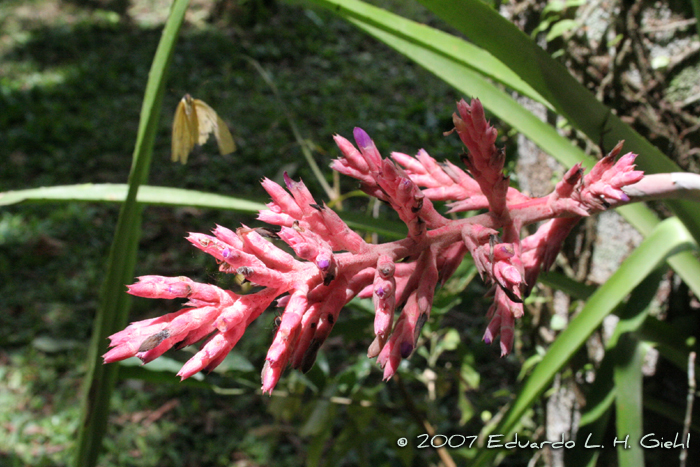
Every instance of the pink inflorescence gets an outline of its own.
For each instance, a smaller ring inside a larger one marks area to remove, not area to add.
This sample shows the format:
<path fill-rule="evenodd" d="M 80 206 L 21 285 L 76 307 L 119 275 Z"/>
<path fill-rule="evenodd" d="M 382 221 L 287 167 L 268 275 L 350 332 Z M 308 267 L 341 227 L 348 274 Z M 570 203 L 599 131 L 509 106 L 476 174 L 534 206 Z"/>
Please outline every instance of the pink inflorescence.
<path fill-rule="evenodd" d="M 485 119 L 483 107 L 477 99 L 468 104 L 462 99 L 453 118 L 456 131 L 469 152 L 462 158 L 467 172 L 449 162 L 439 163 L 421 149 L 415 158 L 397 152 L 383 159 L 368 134 L 357 127 L 354 132 L 355 145 L 339 135 L 334 138 L 343 155 L 332 163 L 332 169 L 360 180 L 362 190 L 390 205 L 409 229 L 405 240 L 370 245 L 325 204 L 318 204 L 303 183 L 284 175 L 286 189 L 267 178 L 261 183 L 273 200 L 259 213 L 259 220 L 281 227 L 279 231 L 243 226 L 234 231 L 217 225 L 212 235 L 190 233 L 189 242 L 218 260 L 222 272 L 234 273 L 263 288 L 255 293 L 241 295 L 182 277 L 142 276 L 127 292 L 144 298 L 187 298 L 184 309 L 153 319 L 136 322 L 110 337 L 112 348 L 104 356 L 105 364 L 135 356 L 148 363 L 172 347 L 181 348 L 209 337 L 199 351 L 177 373 L 183 380 L 202 370 L 210 371 L 222 362 L 249 325 L 274 302 L 284 309 L 262 371 L 262 392 L 271 392 L 288 364 L 305 372 L 313 366 L 318 351 L 331 332 L 344 305 L 356 296 L 372 298 L 375 310 L 374 339 L 367 352 L 370 358 L 376 357 L 386 380 L 395 374 L 401 361 L 413 354 L 424 323 L 429 319 L 435 289 L 453 274 L 468 251 L 482 278 L 493 286 L 494 299 L 483 341 L 490 343 L 500 336 L 501 356 L 511 352 L 515 319 L 523 315 L 523 300 L 530 292 L 540 271 L 550 268 L 567 234 L 581 217 L 630 201 L 622 187 L 639 182 L 644 173 L 634 170 L 634 153 L 615 160 L 621 149 L 620 143 L 584 177 L 580 164 L 569 170 L 550 195 L 533 199 L 510 187 L 508 178 L 503 174 L 504 152 L 495 146 L 497 132 Z M 485 213 L 453 221 L 435 210 L 432 201 L 450 201 L 451 212 L 488 209 Z M 533 235 L 520 239 L 523 226 L 546 220 Z M 293 255 L 276 246 L 272 240 L 281 240 L 293 250 Z"/>

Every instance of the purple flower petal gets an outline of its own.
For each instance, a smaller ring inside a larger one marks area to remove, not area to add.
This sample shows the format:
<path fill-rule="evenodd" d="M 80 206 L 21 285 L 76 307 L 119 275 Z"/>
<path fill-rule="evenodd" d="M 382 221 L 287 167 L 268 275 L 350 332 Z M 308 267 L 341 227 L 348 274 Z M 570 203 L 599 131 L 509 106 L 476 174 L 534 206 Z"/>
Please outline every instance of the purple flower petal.
<path fill-rule="evenodd" d="M 362 129 L 358 127 L 355 127 L 353 133 L 356 142 L 361 149 L 369 147 L 372 145 L 372 141 L 368 134 Z"/>
<path fill-rule="evenodd" d="M 283 175 L 284 181 L 288 189 L 291 191 L 294 184 L 293 180 L 289 177 L 288 173 L 285 171 Z"/>
<path fill-rule="evenodd" d="M 411 343 L 407 342 L 403 342 L 400 347 L 401 353 L 401 357 L 405 359 L 409 357 L 413 350 L 413 346 Z"/>

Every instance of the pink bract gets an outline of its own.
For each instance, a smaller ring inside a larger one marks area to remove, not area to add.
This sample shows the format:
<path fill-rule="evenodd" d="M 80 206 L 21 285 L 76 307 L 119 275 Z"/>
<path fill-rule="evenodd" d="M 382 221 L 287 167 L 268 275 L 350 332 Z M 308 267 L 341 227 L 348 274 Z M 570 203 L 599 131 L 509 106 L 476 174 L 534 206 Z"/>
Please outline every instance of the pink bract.
<path fill-rule="evenodd" d="M 530 293 L 540 271 L 550 268 L 567 234 L 581 217 L 631 201 L 623 188 L 642 179 L 644 173 L 634 170 L 634 154 L 627 154 L 615 162 L 620 143 L 585 176 L 579 164 L 568 171 L 550 195 L 533 199 L 512 188 L 502 172 L 506 154 L 495 146 L 497 132 L 485 119 L 482 105 L 477 99 L 468 104 L 462 99 L 453 118 L 456 131 L 469 152 L 462 158 L 467 172 L 449 162 L 439 163 L 421 149 L 415 158 L 399 152 L 384 160 L 369 135 L 357 127 L 353 133 L 357 147 L 341 136 L 334 137 L 342 155 L 330 165 L 339 172 L 359 180 L 363 191 L 389 204 L 409 228 L 406 239 L 382 244 L 369 244 L 325 204 L 318 204 L 303 183 L 285 175 L 285 188 L 266 178 L 261 184 L 273 200 L 259 213 L 259 220 L 282 227 L 279 233 L 243 226 L 235 231 L 217 225 L 212 235 L 191 233 L 187 240 L 219 261 L 222 272 L 239 274 L 264 289 L 244 296 L 183 277 L 142 276 L 127 292 L 145 298 L 188 299 L 182 310 L 153 319 L 136 322 L 110 337 L 112 348 L 104 356 L 105 364 L 135 356 L 148 363 L 173 347 L 181 348 L 209 337 L 202 347 L 177 373 L 183 380 L 202 370 L 211 370 L 220 364 L 244 333 L 247 327 L 275 301 L 285 308 L 262 370 L 262 392 L 271 392 L 288 365 L 306 372 L 313 366 L 318 351 L 329 336 L 344 305 L 357 295 L 372 299 L 375 308 L 374 339 L 367 353 L 383 367 L 385 381 L 393 376 L 402 360 L 410 357 L 416 347 L 423 326 L 429 318 L 435 289 L 453 274 L 468 251 L 484 281 L 493 285 L 494 299 L 483 341 L 491 343 L 500 336 L 501 356 L 512 350 L 515 319 L 523 315 L 523 299 Z M 434 208 L 432 201 L 451 201 L 451 212 L 488 209 L 487 213 L 456 220 L 446 218 Z M 523 226 L 546 220 L 533 235 L 520 239 Z M 285 242 L 295 252 L 294 256 L 277 247 L 268 237 Z"/>

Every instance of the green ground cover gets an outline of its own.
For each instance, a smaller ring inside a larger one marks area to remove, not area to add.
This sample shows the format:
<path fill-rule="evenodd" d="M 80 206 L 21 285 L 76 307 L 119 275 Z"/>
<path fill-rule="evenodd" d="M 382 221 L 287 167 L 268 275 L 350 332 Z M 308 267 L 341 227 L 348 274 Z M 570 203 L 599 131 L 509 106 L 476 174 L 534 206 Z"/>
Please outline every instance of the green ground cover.
<path fill-rule="evenodd" d="M 422 146 L 437 158 L 454 157 L 459 151 L 458 139 L 441 136 L 449 128 L 457 96 L 447 85 L 333 16 L 298 5 L 278 4 L 275 11 L 249 24 L 213 24 L 205 21 L 210 2 L 195 2 L 176 49 L 167 89 L 149 184 L 189 188 L 265 201 L 259 181 L 263 176 L 280 179 L 283 170 L 303 179 L 320 201 L 322 189 L 308 168 L 273 92 L 243 56 L 257 60 L 271 75 L 301 134 L 316 146 L 315 158 L 332 182 L 328 163 L 337 153 L 331 137 L 337 133 L 350 137 L 354 126 L 365 128 L 386 156 L 392 149 L 412 153 Z M 203 383 L 179 384 L 174 371 L 162 374 L 126 369 L 116 392 L 102 466 L 157 466 L 300 465 L 304 451 L 321 456 L 331 465 L 421 465 L 437 459 L 434 451 L 397 451 L 388 439 L 424 430 L 406 408 L 404 387 L 419 384 L 419 411 L 431 410 L 443 431 L 457 427 L 473 403 L 457 396 L 459 371 L 447 380 L 422 373 L 428 366 L 441 367 L 462 361 L 465 352 L 473 353 L 474 371 L 462 368 L 461 378 L 478 387 L 480 374 L 490 389 L 472 397 L 480 412 L 497 411 L 509 398 L 508 384 L 518 371 L 517 355 L 492 366 L 497 350 L 484 346 L 448 357 L 457 346 L 453 335 L 435 328 L 435 340 L 421 356 L 415 355 L 415 376 L 400 383 L 381 384 L 381 374 L 364 355 L 370 341 L 371 317 L 358 306 L 344 318 L 316 367 L 306 376 L 287 372 L 281 393 L 270 398 L 259 396 L 259 369 L 272 336 L 273 313 L 266 313 L 240 343 L 232 359 Z M 168 2 L 133 1 L 128 18 L 76 2 L 7 0 L 0 7 L 0 191 L 77 183 L 126 183 L 142 96 Z M 116 205 L 71 204 L 5 206 L 0 213 L 0 408 L 0 465 L 64 466 L 69 462 L 78 420 L 78 401 L 92 319 L 118 212 Z M 230 286 L 206 257 L 195 252 L 183 238 L 188 231 L 208 231 L 217 223 L 231 227 L 255 222 L 251 217 L 227 212 L 149 207 L 146 211 L 137 274 L 182 275 Z M 239 151 L 222 157 L 211 143 L 193 153 L 186 166 L 170 162 L 170 122 L 177 102 L 186 92 L 211 104 L 230 125 Z M 469 316 L 449 312 L 461 285 L 455 284 L 455 294 L 446 294 L 435 315 L 461 331 L 463 340 L 478 342 L 485 322 L 479 287 L 460 298 L 475 309 Z M 135 299 L 133 320 L 177 310 L 178 304 Z M 484 423 L 473 412 L 459 429 L 475 435 Z M 441 403 L 422 401 L 429 380 L 437 381 Z M 332 398 L 340 396 L 373 401 L 371 409 Z M 432 21 L 421 9 L 406 12 L 425 21 Z M 343 179 L 343 192 L 356 189 L 352 182 Z M 366 199 L 355 199 L 355 208 L 366 209 Z M 181 352 L 170 357 L 182 361 L 190 354 Z"/>

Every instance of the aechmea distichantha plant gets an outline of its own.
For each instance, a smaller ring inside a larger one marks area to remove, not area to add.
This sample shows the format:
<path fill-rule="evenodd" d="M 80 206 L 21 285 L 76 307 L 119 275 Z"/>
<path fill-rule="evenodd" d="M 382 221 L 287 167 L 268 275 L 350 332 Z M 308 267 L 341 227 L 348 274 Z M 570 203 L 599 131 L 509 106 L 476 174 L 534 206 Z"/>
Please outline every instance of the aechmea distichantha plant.
<path fill-rule="evenodd" d="M 647 176 L 633 168 L 636 155 L 629 153 L 616 160 L 621 142 L 586 175 L 579 164 L 569 170 L 550 195 L 534 199 L 509 186 L 509 179 L 502 173 L 506 154 L 495 145 L 498 132 L 485 121 L 482 104 L 476 99 L 469 104 L 462 100 L 454 117 L 455 130 L 468 150 L 462 159 L 467 171 L 450 162 L 439 163 L 421 149 L 415 158 L 397 152 L 383 159 L 368 134 L 357 127 L 354 132 L 355 145 L 339 135 L 334 138 L 343 155 L 332 163 L 332 169 L 359 180 L 362 190 L 390 205 L 409 229 L 406 239 L 382 244 L 369 244 L 328 207 L 316 202 L 304 184 L 285 175 L 285 188 L 266 178 L 261 184 L 273 200 L 258 214 L 261 221 L 280 226 L 280 231 L 242 226 L 235 231 L 217 225 L 212 235 L 193 233 L 187 238 L 194 246 L 213 256 L 223 272 L 239 274 L 263 289 L 245 296 L 182 277 L 142 276 L 128 291 L 143 298 L 188 299 L 184 309 L 160 317 L 136 322 L 111 337 L 111 349 L 103 358 L 108 363 L 136 356 L 146 364 L 173 347 L 181 348 L 208 338 L 198 352 L 177 373 L 183 380 L 202 370 L 211 370 L 221 363 L 253 321 L 274 302 L 284 309 L 262 371 L 262 392 L 271 392 L 288 365 L 306 372 L 313 366 L 318 351 L 330 334 L 344 305 L 356 296 L 372 298 L 375 310 L 374 339 L 367 352 L 383 368 L 385 380 L 393 377 L 400 363 L 414 352 L 422 328 L 430 315 L 435 290 L 455 272 L 467 253 L 471 255 L 482 278 L 493 286 L 494 298 L 483 340 L 489 344 L 499 337 L 502 356 L 512 350 L 514 321 L 523 315 L 523 299 L 531 292 L 540 271 L 551 267 L 569 231 L 583 217 L 627 203 L 670 190 L 669 177 Z M 434 208 L 432 201 L 450 201 L 450 212 L 487 209 L 485 213 L 457 220 L 446 218 Z M 520 239 L 524 226 L 544 221 L 534 234 Z M 280 240 L 289 245 L 294 255 L 276 246 L 270 239 Z"/>

